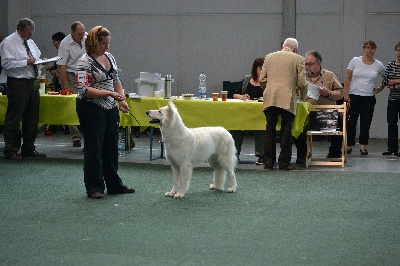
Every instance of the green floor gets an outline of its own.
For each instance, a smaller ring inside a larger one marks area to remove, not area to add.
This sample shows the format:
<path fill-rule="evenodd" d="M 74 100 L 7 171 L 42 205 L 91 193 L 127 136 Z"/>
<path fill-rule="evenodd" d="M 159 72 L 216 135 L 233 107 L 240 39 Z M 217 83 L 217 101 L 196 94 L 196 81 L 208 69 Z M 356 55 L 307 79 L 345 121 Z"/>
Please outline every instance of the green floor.
<path fill-rule="evenodd" d="M 132 195 L 105 196 L 102 200 L 90 200 L 85 195 L 82 174 L 83 160 L 41 159 L 26 159 L 21 162 L 9 162 L 0 157 L 0 210 L 1 224 L 0 265 L 400 265 L 400 178 L 399 174 L 377 173 L 329 172 L 241 170 L 236 172 L 239 186 L 237 193 L 230 194 L 208 190 L 212 175 L 211 168 L 196 168 L 189 192 L 183 200 L 164 198 L 164 194 L 172 186 L 172 175 L 169 166 L 149 164 L 121 163 L 119 172 L 125 183 L 138 191 Z"/>

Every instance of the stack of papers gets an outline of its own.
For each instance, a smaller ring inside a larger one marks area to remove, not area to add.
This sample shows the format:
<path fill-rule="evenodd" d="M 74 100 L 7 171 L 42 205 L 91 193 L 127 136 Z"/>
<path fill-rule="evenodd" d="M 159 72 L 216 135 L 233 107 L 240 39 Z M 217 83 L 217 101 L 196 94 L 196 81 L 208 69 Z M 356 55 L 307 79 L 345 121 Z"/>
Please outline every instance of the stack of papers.
<path fill-rule="evenodd" d="M 318 100 L 320 96 L 320 90 L 323 90 L 323 88 L 315 84 L 308 82 L 308 91 L 307 96 L 312 99 Z"/>
<path fill-rule="evenodd" d="M 61 59 L 61 57 L 57 56 L 49 59 L 42 60 L 38 60 L 33 64 L 37 65 L 42 64 L 46 64 L 51 62 L 55 62 Z"/>

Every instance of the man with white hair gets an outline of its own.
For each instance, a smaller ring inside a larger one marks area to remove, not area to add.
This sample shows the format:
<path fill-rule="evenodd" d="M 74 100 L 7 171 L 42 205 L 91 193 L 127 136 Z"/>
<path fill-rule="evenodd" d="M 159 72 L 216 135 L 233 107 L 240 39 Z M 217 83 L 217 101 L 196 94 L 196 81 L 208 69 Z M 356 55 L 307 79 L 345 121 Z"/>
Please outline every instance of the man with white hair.
<path fill-rule="evenodd" d="M 292 152 L 292 145 L 291 128 L 295 117 L 297 105 L 297 95 L 296 90 L 299 90 L 301 99 L 305 100 L 307 96 L 307 85 L 304 61 L 304 57 L 297 54 L 298 44 L 297 40 L 293 38 L 287 38 L 283 43 L 281 51 L 268 54 L 265 58 L 260 77 L 260 86 L 264 89 L 263 98 L 263 107 L 267 122 L 266 129 L 264 164 L 264 168 L 272 170 L 276 160 L 276 145 L 275 141 L 276 131 L 276 125 L 278 121 L 278 117 L 281 116 L 280 144 L 281 150 L 278 160 L 279 170 L 295 170 L 294 166 L 290 164 Z"/>

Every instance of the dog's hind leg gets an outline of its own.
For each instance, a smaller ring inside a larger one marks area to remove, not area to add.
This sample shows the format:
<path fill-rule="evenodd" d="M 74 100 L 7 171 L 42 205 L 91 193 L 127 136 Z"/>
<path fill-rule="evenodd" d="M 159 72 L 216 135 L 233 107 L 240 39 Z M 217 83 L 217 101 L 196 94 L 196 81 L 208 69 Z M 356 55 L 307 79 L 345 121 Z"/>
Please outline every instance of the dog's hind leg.
<path fill-rule="evenodd" d="M 210 189 L 213 190 L 215 189 L 220 190 L 224 190 L 224 185 L 226 177 L 226 172 L 221 166 L 216 155 L 214 155 L 208 160 L 210 167 L 212 167 L 214 169 L 213 174 L 213 184 L 210 184 Z"/>
<path fill-rule="evenodd" d="M 214 167 L 213 178 L 214 184 L 210 184 L 210 189 L 224 190 L 224 186 L 227 172 L 220 166 L 216 166 L 218 167 Z"/>
<path fill-rule="evenodd" d="M 174 197 L 178 190 L 180 186 L 180 174 L 179 169 L 171 165 L 171 167 L 173 175 L 173 187 L 171 191 L 165 193 L 165 196 L 168 197 Z"/>
<path fill-rule="evenodd" d="M 185 196 L 185 194 L 189 187 L 192 175 L 193 168 L 192 164 L 188 163 L 187 164 L 183 164 L 179 167 L 180 173 L 180 183 L 179 188 L 177 192 L 174 196 L 174 198 L 184 198 Z"/>
<path fill-rule="evenodd" d="M 227 191 L 230 193 L 235 192 L 237 188 L 237 184 L 234 170 L 235 168 L 236 160 L 236 156 L 233 152 L 230 155 L 226 156 L 220 156 L 219 158 L 219 162 L 221 165 L 221 167 L 224 171 L 224 178 L 223 180 L 225 181 L 226 174 L 230 179 L 230 186 Z"/>
<path fill-rule="evenodd" d="M 231 171 L 228 171 L 228 175 L 230 178 L 230 187 L 228 188 L 228 192 L 230 193 L 235 192 L 237 188 L 237 184 L 236 180 L 235 173 L 232 169 Z"/>

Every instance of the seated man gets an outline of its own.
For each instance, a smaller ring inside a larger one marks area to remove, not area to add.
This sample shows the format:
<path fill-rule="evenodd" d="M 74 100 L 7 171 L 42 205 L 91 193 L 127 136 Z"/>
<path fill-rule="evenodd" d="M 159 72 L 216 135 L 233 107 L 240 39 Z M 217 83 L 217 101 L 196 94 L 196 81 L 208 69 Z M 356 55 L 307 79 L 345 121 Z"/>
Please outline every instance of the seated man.
<path fill-rule="evenodd" d="M 343 99 L 343 87 L 338 78 L 333 72 L 323 69 L 321 65 L 322 61 L 322 57 L 318 51 L 311 50 L 305 53 L 305 66 L 308 82 L 319 86 L 323 88 L 320 92 L 320 96 L 318 100 L 309 98 L 306 100 L 312 104 L 325 105 L 335 105 L 337 100 Z M 306 136 L 307 126 L 303 133 L 296 139 L 294 139 L 297 149 L 297 158 L 296 163 L 299 164 L 304 165 L 307 159 L 306 156 L 307 151 Z M 337 158 L 341 157 L 342 136 L 332 136 L 331 140 L 331 144 L 327 158 Z M 340 121 L 337 125 L 341 125 Z"/>
<path fill-rule="evenodd" d="M 260 99 L 263 95 L 263 90 L 260 85 L 259 79 L 261 71 L 262 66 L 264 62 L 264 58 L 256 58 L 252 65 L 251 75 L 245 77 L 236 90 L 233 96 L 234 99 L 240 99 L 244 100 L 253 99 Z M 255 154 L 258 158 L 256 165 L 262 165 L 264 160 L 264 150 L 265 130 L 251 130 L 255 141 Z M 242 130 L 230 130 L 231 133 L 234 139 L 237 152 L 238 161 L 244 137 L 248 131 Z"/>

